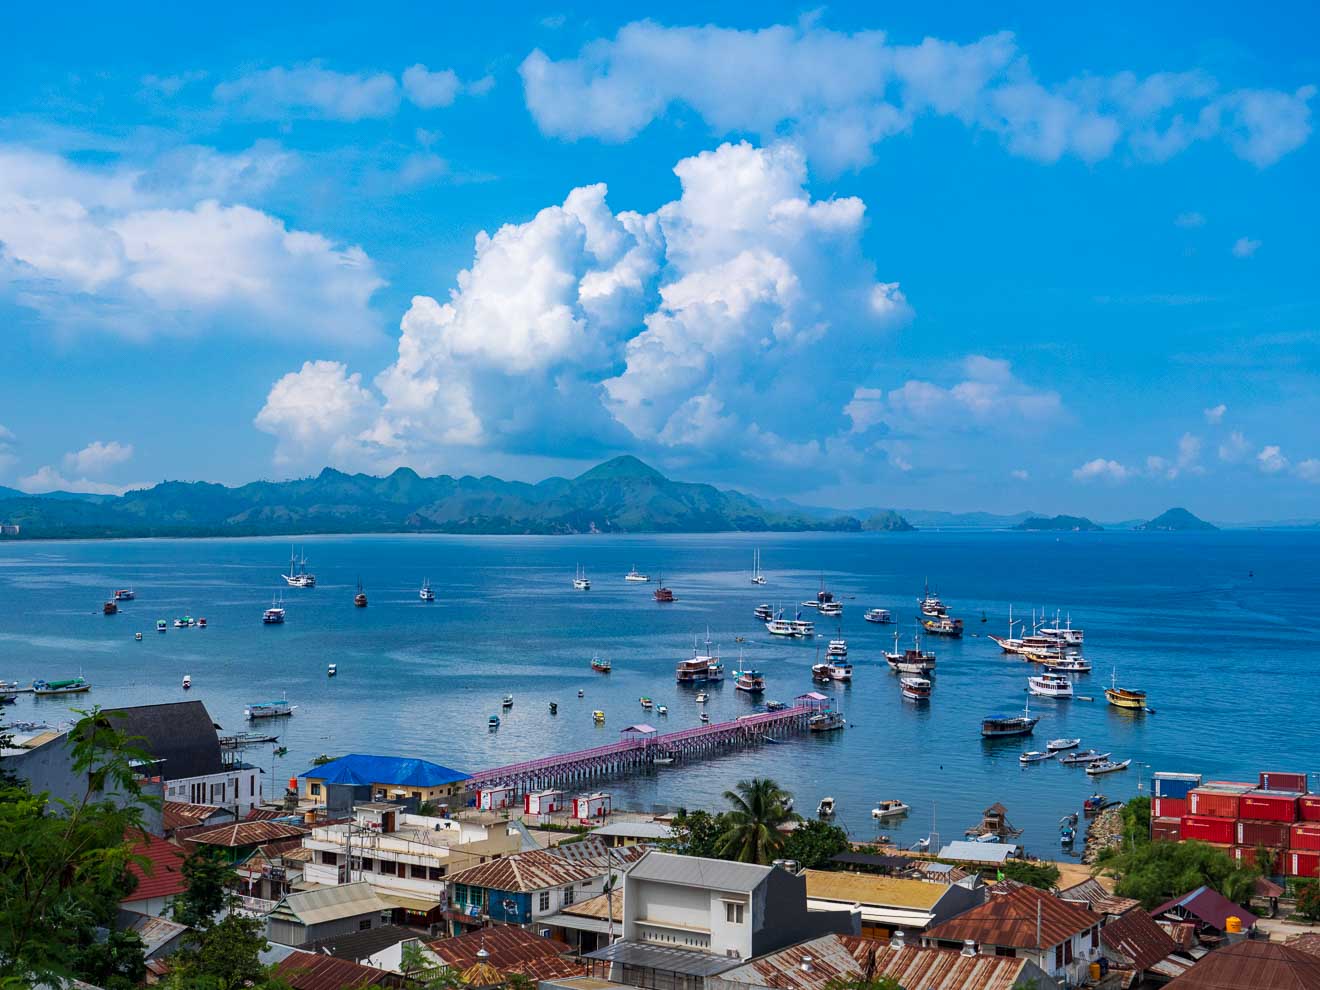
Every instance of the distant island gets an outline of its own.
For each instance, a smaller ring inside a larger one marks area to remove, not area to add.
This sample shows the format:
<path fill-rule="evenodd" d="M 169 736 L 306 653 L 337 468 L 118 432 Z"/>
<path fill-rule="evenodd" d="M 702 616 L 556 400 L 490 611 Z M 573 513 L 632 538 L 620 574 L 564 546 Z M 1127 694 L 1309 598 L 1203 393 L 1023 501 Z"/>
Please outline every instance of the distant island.
<path fill-rule="evenodd" d="M 1088 518 L 1068 515 L 1056 515 L 1052 517 L 1031 516 L 1011 528 L 1018 531 L 1068 531 L 1072 532 L 1095 531 L 1100 531 L 1104 528 Z"/>
<path fill-rule="evenodd" d="M 879 512 L 862 519 L 850 514 L 824 515 L 797 509 L 789 503 L 770 504 L 736 491 L 673 480 L 631 455 L 613 458 L 572 479 L 553 478 L 534 484 L 483 477 L 422 476 L 403 467 L 384 477 L 346 473 L 329 468 L 312 478 L 281 482 L 256 482 L 236 487 L 200 482 L 166 482 L 119 496 L 27 495 L 10 491 L 0 492 L 0 521 L 8 525 L 6 536 L 24 539 L 241 536 L 389 532 L 476 534 L 694 533 L 718 532 L 867 531 L 906 532 L 914 528 L 896 512 Z"/>
<path fill-rule="evenodd" d="M 1134 529 L 1142 531 L 1217 531 L 1218 527 L 1196 516 L 1184 508 L 1176 507 L 1168 510 L 1153 519 L 1135 526 Z"/>

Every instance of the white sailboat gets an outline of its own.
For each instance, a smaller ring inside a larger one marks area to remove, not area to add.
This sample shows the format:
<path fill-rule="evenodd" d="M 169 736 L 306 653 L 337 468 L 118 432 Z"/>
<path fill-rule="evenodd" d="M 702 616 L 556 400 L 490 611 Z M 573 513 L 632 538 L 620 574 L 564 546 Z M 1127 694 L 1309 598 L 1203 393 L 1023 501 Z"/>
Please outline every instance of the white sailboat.
<path fill-rule="evenodd" d="M 761 569 L 761 561 L 759 547 L 754 552 L 754 566 L 751 581 L 754 585 L 762 585 L 766 584 L 766 578 Z"/>
<path fill-rule="evenodd" d="M 423 584 L 419 592 L 419 599 L 425 602 L 432 602 L 436 600 L 436 596 L 431 586 L 428 578 L 424 578 Z"/>
<path fill-rule="evenodd" d="M 587 577 L 585 572 L 585 568 L 579 565 L 577 569 L 573 583 L 573 589 L 583 591 L 589 590 L 591 586 L 590 581 Z"/>

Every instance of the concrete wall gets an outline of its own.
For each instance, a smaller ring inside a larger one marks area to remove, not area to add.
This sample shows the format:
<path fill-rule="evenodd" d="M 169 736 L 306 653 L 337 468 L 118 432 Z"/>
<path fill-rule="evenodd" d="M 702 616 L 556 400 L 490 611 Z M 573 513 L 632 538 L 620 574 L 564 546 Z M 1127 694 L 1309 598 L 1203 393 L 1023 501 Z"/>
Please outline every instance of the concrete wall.
<path fill-rule="evenodd" d="M 27 781 L 32 792 L 48 792 L 52 799 L 61 799 L 76 803 L 82 801 L 88 780 L 75 772 L 72 765 L 72 748 L 67 733 L 35 749 L 6 755 L 3 760 L 4 766 L 16 776 Z M 162 810 L 143 807 L 143 823 L 146 830 L 155 835 L 163 835 Z M 163 799 L 164 787 L 160 781 L 144 784 L 144 793 Z M 100 800 L 108 799 L 120 806 L 127 804 L 127 798 L 115 790 L 98 795 Z"/>
<path fill-rule="evenodd" d="M 367 927 L 377 927 L 382 923 L 378 912 L 372 911 L 364 914 L 308 926 L 272 917 L 267 918 L 267 939 L 281 944 L 298 946 L 325 938 L 364 930 L 361 922 L 368 922 Z"/>

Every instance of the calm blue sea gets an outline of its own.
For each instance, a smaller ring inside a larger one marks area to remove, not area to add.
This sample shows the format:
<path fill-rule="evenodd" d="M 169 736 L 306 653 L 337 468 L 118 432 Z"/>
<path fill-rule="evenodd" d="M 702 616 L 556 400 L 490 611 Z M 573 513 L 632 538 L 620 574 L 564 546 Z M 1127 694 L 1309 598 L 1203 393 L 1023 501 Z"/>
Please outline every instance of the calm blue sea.
<path fill-rule="evenodd" d="M 740 648 L 768 680 L 767 698 L 787 700 L 810 689 L 816 645 L 772 640 L 751 614 L 758 602 L 792 606 L 814 595 L 820 578 L 846 603 L 842 626 L 856 670 L 852 686 L 832 688 L 851 728 L 612 783 L 617 803 L 639 807 L 718 807 L 721 793 L 742 777 L 773 774 L 807 812 L 827 793 L 837 798 L 841 821 L 857 839 L 877 834 L 868 812 L 878 798 L 900 797 L 915 809 L 908 821 L 882 830 L 905 843 L 937 830 L 943 840 L 958 838 L 988 804 L 1001 800 L 1034 853 L 1055 853 L 1058 820 L 1094 789 L 1081 771 L 1056 765 L 1019 766 L 1020 739 L 986 744 L 977 733 L 982 715 L 1021 710 L 1030 665 L 1001 654 L 985 634 L 1005 632 L 1009 609 L 1056 608 L 1086 630 L 1086 654 L 1097 668 L 1077 688 L 1096 702 L 1036 700 L 1036 744 L 1064 735 L 1135 761 L 1132 770 L 1100 779 L 1109 797 L 1129 797 L 1154 769 L 1198 771 L 1217 778 L 1254 779 L 1257 769 L 1320 769 L 1320 738 L 1311 715 L 1320 705 L 1314 621 L 1320 598 L 1320 533 L 1048 534 L 919 532 L 915 534 L 533 538 L 521 537 L 332 537 L 301 540 L 319 584 L 314 590 L 283 589 L 290 543 L 276 539 L 14 543 L 0 545 L 0 680 L 88 676 L 95 689 L 73 703 L 113 706 L 199 698 L 225 730 L 242 730 L 244 704 L 286 694 L 298 712 L 274 726 L 290 753 L 276 760 L 269 745 L 248 754 L 280 780 L 305 769 L 318 753 L 410 754 L 468 771 L 613 741 L 623 726 L 642 719 L 640 695 L 669 706 L 669 718 L 647 717 L 665 731 L 698 724 L 699 707 L 673 683 L 673 667 L 709 629 L 732 670 Z M 881 656 L 895 628 L 864 623 L 865 607 L 889 608 L 910 642 L 917 599 L 926 578 L 967 625 L 967 639 L 929 641 L 940 659 L 930 706 L 905 703 Z M 1101 693 L 1114 667 L 1122 684 L 1145 688 L 1156 714 L 1135 716 L 1106 707 Z M 72 700 L 21 697 L 9 719 L 66 718 Z M 752 711 L 756 704 L 726 681 L 707 706 L 714 721 Z M 652 587 L 622 581 L 633 564 L 674 588 L 678 603 L 654 604 Z M 209 619 L 208 629 L 153 631 L 155 620 L 189 613 Z M 130 585 L 138 594 L 116 617 L 99 614 L 111 590 Z M 289 613 L 285 626 L 263 626 L 260 613 L 281 592 Z M 516 699 L 497 733 L 485 726 L 506 692 Z M 748 579 L 757 546 L 770 582 L 758 589 Z M 585 566 L 594 586 L 584 594 L 570 588 L 576 564 Z M 588 662 L 596 651 L 613 660 L 612 675 L 593 674 Z M 359 576 L 371 600 L 366 610 L 351 606 Z M 427 606 L 416 592 L 428 576 L 439 600 Z M 596 707 L 608 712 L 604 727 L 591 722 Z M 820 621 L 821 652 L 832 626 Z"/>

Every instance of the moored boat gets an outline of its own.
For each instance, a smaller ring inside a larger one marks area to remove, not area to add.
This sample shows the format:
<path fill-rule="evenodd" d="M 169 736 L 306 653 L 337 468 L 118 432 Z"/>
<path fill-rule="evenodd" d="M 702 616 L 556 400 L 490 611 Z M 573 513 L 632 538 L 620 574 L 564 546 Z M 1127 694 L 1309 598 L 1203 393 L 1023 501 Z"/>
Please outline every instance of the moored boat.
<path fill-rule="evenodd" d="M 812 732 L 827 732 L 845 728 L 846 721 L 841 713 L 833 710 L 828 710 L 811 716 L 808 722 L 808 729 Z"/>
<path fill-rule="evenodd" d="M 624 580 L 629 582 L 640 583 L 648 583 L 650 579 L 648 575 L 643 574 L 638 571 L 634 565 L 625 576 Z"/>
<path fill-rule="evenodd" d="M 770 621 L 775 618 L 774 612 L 769 604 L 764 603 L 759 605 L 755 608 L 753 613 L 756 618 L 764 623 Z"/>
<path fill-rule="evenodd" d="M 502 707 L 507 709 L 514 705 L 514 697 L 510 694 L 505 694 L 502 699 Z"/>
<path fill-rule="evenodd" d="M 1019 759 L 1020 763 L 1027 764 L 1040 762 L 1054 758 L 1055 753 L 1047 750 L 1045 751 L 1030 751 L 1020 754 Z"/>
<path fill-rule="evenodd" d="M 1059 738 L 1047 741 L 1047 748 L 1051 751 L 1057 752 L 1074 749 L 1080 744 L 1081 738 Z"/>
<path fill-rule="evenodd" d="M 163 618 L 156 621 L 156 631 L 159 633 L 163 633 L 167 632 L 168 624 Z"/>
<path fill-rule="evenodd" d="M 304 552 L 300 557 L 294 554 L 293 548 L 291 547 L 290 569 L 288 574 L 282 576 L 288 586 L 300 588 L 311 588 L 315 586 L 316 580 L 315 576 L 307 572 L 307 559 Z"/>
<path fill-rule="evenodd" d="M 910 806 L 897 799 L 880 800 L 871 811 L 872 818 L 878 820 L 906 816 L 911 810 Z"/>
<path fill-rule="evenodd" d="M 752 669 L 743 669 L 734 672 L 735 682 L 735 688 L 740 691 L 755 694 L 763 693 L 766 686 L 764 677 L 759 671 Z"/>
<path fill-rule="evenodd" d="M 851 682 L 853 674 L 853 665 L 845 660 L 838 658 L 833 658 L 828 661 L 826 665 L 826 669 L 830 679 L 834 681 L 845 682 Z"/>
<path fill-rule="evenodd" d="M 601 673 L 609 673 L 612 668 L 611 661 L 596 654 L 591 660 L 590 665 L 592 670 Z"/>
<path fill-rule="evenodd" d="M 893 622 L 892 616 L 889 610 L 881 608 L 870 608 L 864 614 L 864 619 L 868 622 L 878 624 L 888 624 Z"/>
<path fill-rule="evenodd" d="M 928 580 L 925 585 L 923 596 L 918 602 L 918 607 L 922 616 L 928 618 L 936 618 L 946 614 L 947 608 L 937 595 L 931 592 Z"/>
<path fill-rule="evenodd" d="M 360 576 L 357 582 L 357 591 L 354 597 L 353 603 L 356 608 L 365 608 L 368 604 L 368 600 L 363 588 Z"/>
<path fill-rule="evenodd" d="M 337 663 L 332 662 L 327 665 L 327 677 L 333 677 L 337 676 Z"/>
<path fill-rule="evenodd" d="M 1038 661 L 1048 669 L 1056 672 L 1067 673 L 1089 673 L 1092 669 L 1092 664 L 1082 656 L 1074 654 L 1061 655 Z"/>
<path fill-rule="evenodd" d="M 135 599 L 135 592 L 132 588 L 116 590 L 113 595 L 114 601 L 129 601 Z"/>
<path fill-rule="evenodd" d="M 836 810 L 835 799 L 831 796 L 827 796 L 822 798 L 818 804 L 817 811 L 818 816 L 822 818 L 834 817 Z"/>
<path fill-rule="evenodd" d="M 793 631 L 793 635 L 805 638 L 815 636 L 814 623 L 811 621 L 801 619 L 799 612 L 798 617 L 791 621 L 790 624 Z"/>
<path fill-rule="evenodd" d="M 118 613 L 119 609 L 117 603 L 114 599 L 112 599 L 105 602 L 102 607 L 104 615 L 114 615 Z"/>
<path fill-rule="evenodd" d="M 886 651 L 884 656 L 891 669 L 899 673 L 925 675 L 933 672 L 936 665 L 936 656 L 933 651 L 921 651 L 919 637 L 914 637 L 914 647 L 899 652 L 899 632 L 895 631 L 895 646 L 893 652 Z"/>
<path fill-rule="evenodd" d="M 654 600 L 659 603 L 671 603 L 675 601 L 675 597 L 672 590 L 665 586 L 663 580 L 663 575 L 661 574 L 658 580 L 658 587 L 654 590 L 653 595 Z"/>
<path fill-rule="evenodd" d="M 944 614 L 936 617 L 924 617 L 920 620 L 923 628 L 929 634 L 949 638 L 961 638 L 964 630 L 963 621 Z"/>
<path fill-rule="evenodd" d="M 766 584 L 766 578 L 762 571 L 761 566 L 760 550 L 759 548 L 754 551 L 754 564 L 751 579 L 751 583 L 755 585 L 762 585 Z"/>
<path fill-rule="evenodd" d="M 1086 774 L 1094 776 L 1101 775 L 1126 770 L 1132 761 L 1128 759 L 1120 762 L 1115 762 L 1108 760 L 1103 760 L 1092 763 L 1086 767 Z"/>
<path fill-rule="evenodd" d="M 84 677 L 80 677 L 51 681 L 40 679 L 32 681 L 32 691 L 34 695 L 39 697 L 79 693 L 83 693 L 91 689 L 91 684 Z"/>
<path fill-rule="evenodd" d="M 826 650 L 826 657 L 846 657 L 848 653 L 847 641 L 839 637 L 839 639 L 831 639 Z"/>
<path fill-rule="evenodd" d="M 1071 752 L 1059 757 L 1060 765 L 1087 765 L 1109 759 L 1111 753 L 1101 753 L 1093 749 L 1088 749 L 1083 751 Z"/>
<path fill-rule="evenodd" d="M 594 710 L 592 714 L 593 721 L 598 724 L 603 724 L 606 719 L 605 712 L 602 710 Z"/>
<path fill-rule="evenodd" d="M 189 690 L 192 685 L 192 680 L 190 675 L 184 675 L 181 686 L 185 690 Z"/>
<path fill-rule="evenodd" d="M 994 738 L 1031 735 L 1040 718 L 1031 716 L 1028 703 L 1022 715 L 1012 716 L 1000 714 L 989 715 L 981 720 L 981 735 L 986 738 Z"/>
<path fill-rule="evenodd" d="M 904 698 L 915 701 L 928 701 L 931 696 L 931 680 L 911 674 L 900 679 L 901 692 Z"/>
<path fill-rule="evenodd" d="M 272 606 L 263 612 L 263 624 L 282 624 L 285 620 L 285 610 L 282 604 L 282 600 L 272 600 Z M 161 627 L 163 623 L 163 619 L 158 625 L 159 631 L 165 631 Z"/>
<path fill-rule="evenodd" d="M 787 637 L 797 637 L 799 635 L 792 621 L 783 619 L 782 617 L 776 617 L 766 622 L 765 625 L 768 632 L 772 635 Z"/>
<path fill-rule="evenodd" d="M 1046 673 L 1028 678 L 1028 689 L 1031 694 L 1042 697 L 1061 698 L 1073 698 L 1074 690 L 1072 680 L 1064 675 L 1056 673 Z"/>
<path fill-rule="evenodd" d="M 651 710 L 654 706 L 653 700 L 648 696 L 642 696 L 639 700 L 641 707 L 646 710 Z"/>
<path fill-rule="evenodd" d="M 1147 696 L 1146 691 L 1128 688 L 1122 688 L 1117 685 L 1115 669 L 1113 674 L 1110 687 L 1105 689 L 1105 696 L 1110 705 L 1118 708 L 1130 710 L 1145 710 L 1147 706 Z"/>
<path fill-rule="evenodd" d="M 573 582 L 573 589 L 583 591 L 590 590 L 591 584 L 585 572 L 585 568 L 579 565 L 576 570 Z"/>
<path fill-rule="evenodd" d="M 285 699 L 251 703 L 245 707 L 244 716 L 250 720 L 287 716 L 291 715 L 297 706 L 293 706 Z"/>
<path fill-rule="evenodd" d="M 499 715 L 495 714 L 491 714 L 488 718 L 487 723 L 489 729 L 494 730 L 499 728 L 501 724 L 501 719 Z"/>
<path fill-rule="evenodd" d="M 419 592 L 419 597 L 421 601 L 428 602 L 432 602 L 436 600 L 436 595 L 430 584 L 429 578 L 425 578 Z"/>
<path fill-rule="evenodd" d="M 680 684 L 700 684 L 723 681 L 724 675 L 724 668 L 718 652 L 718 648 L 713 648 L 708 628 L 704 645 L 704 653 L 694 637 L 693 655 L 689 658 L 679 662 L 676 667 L 676 681 Z"/>

